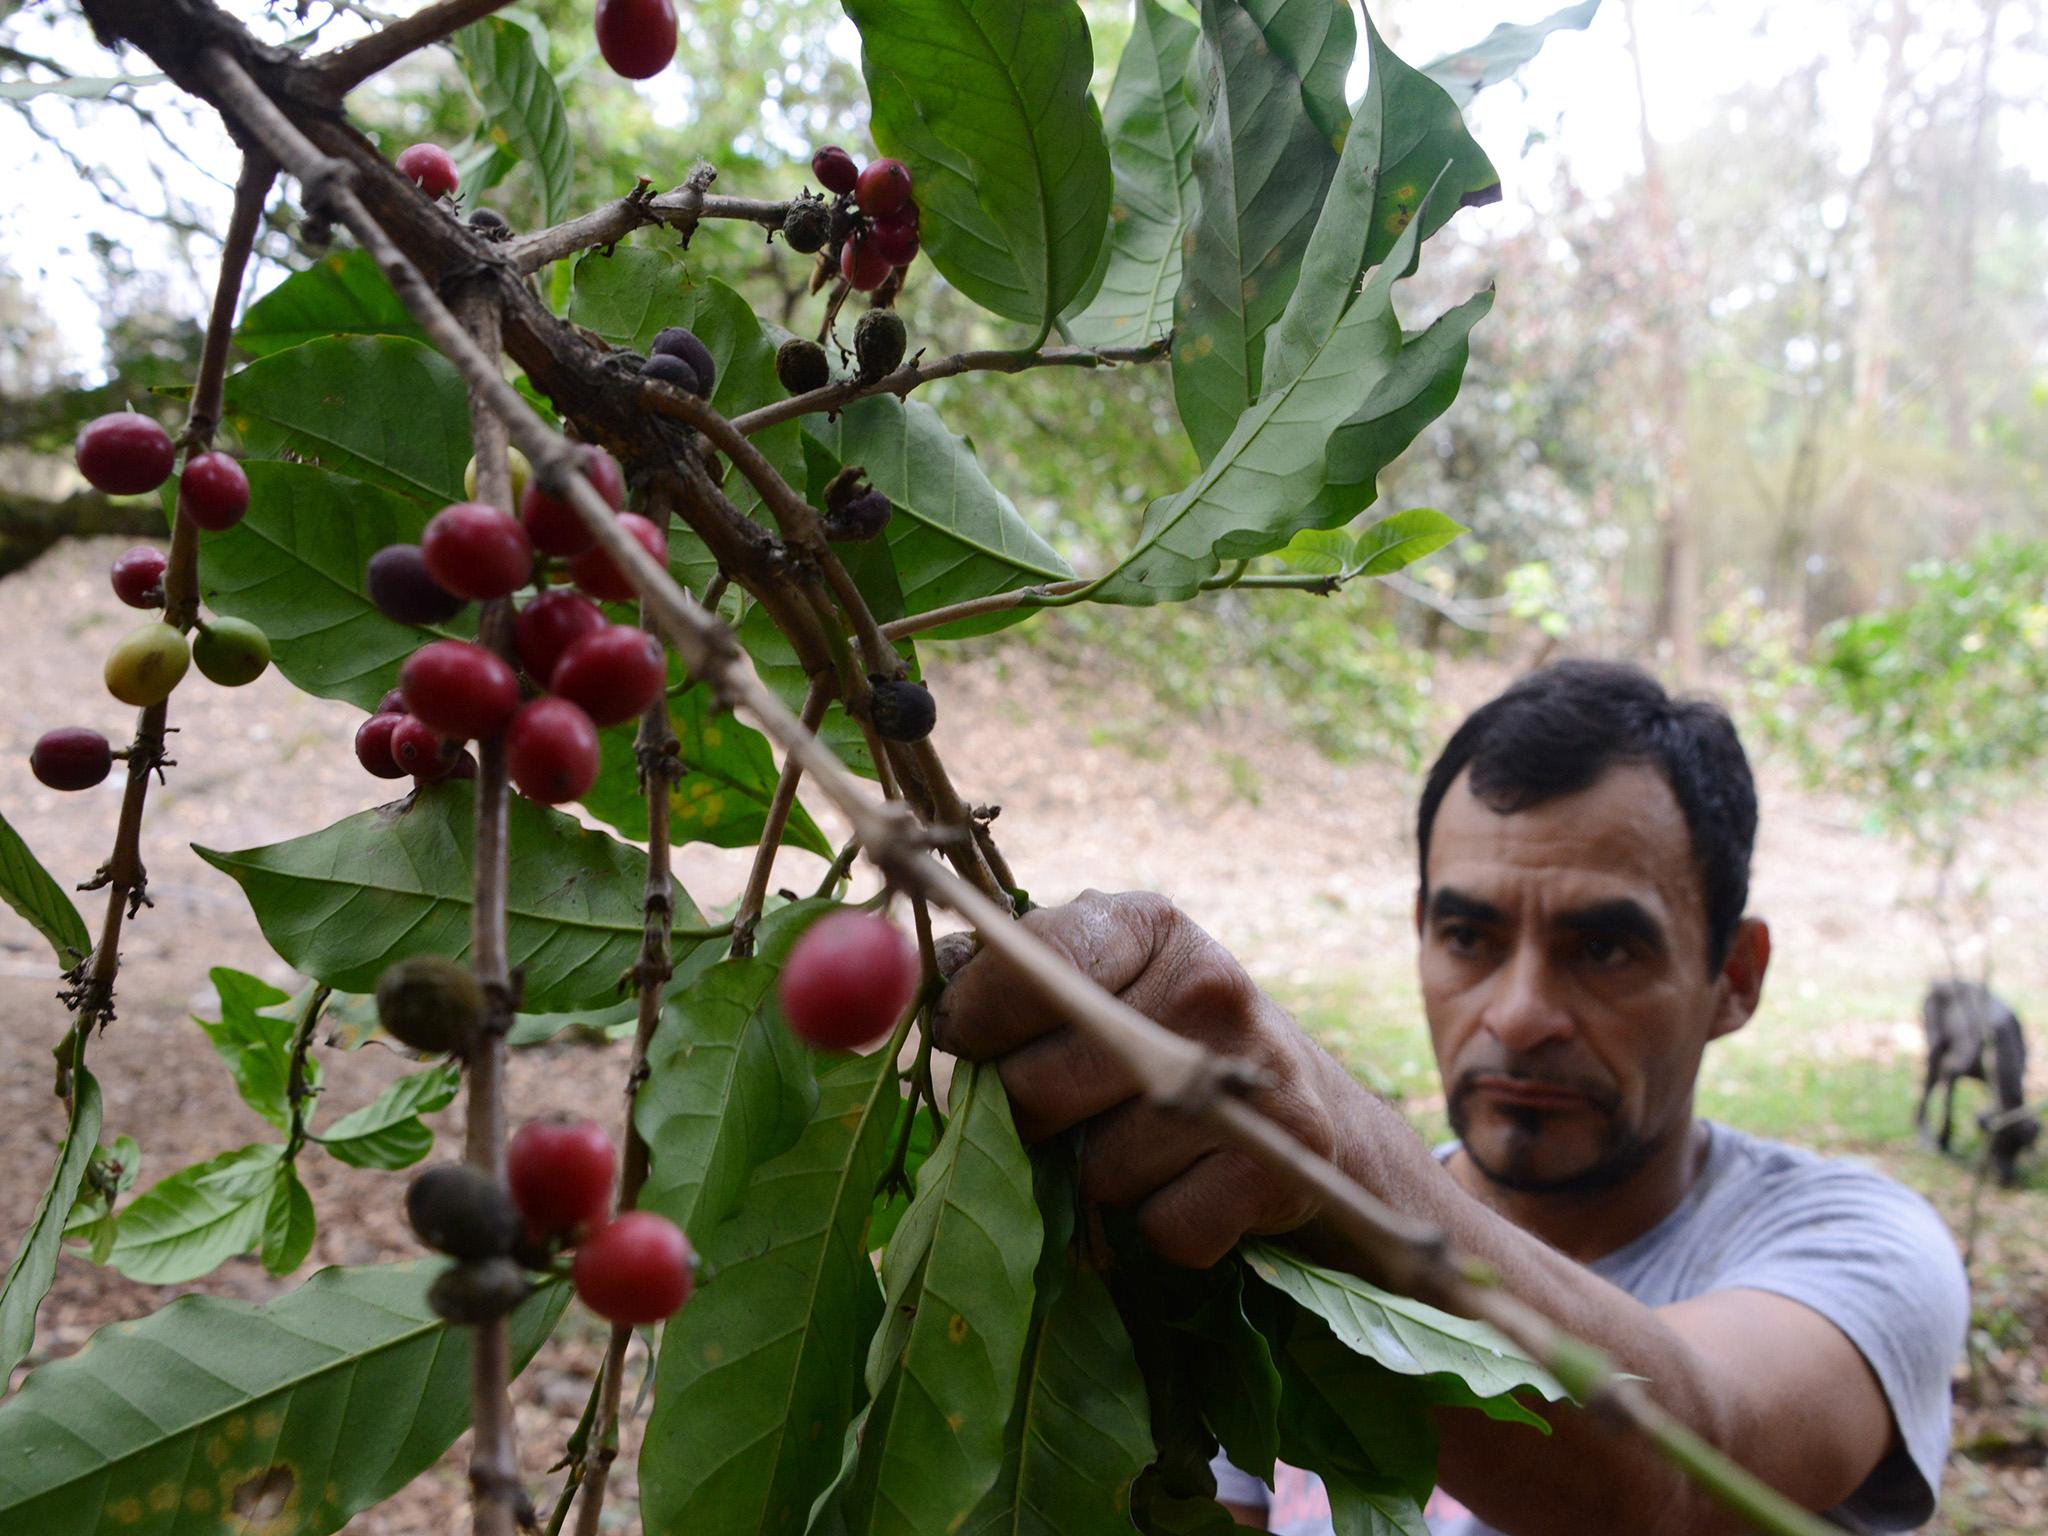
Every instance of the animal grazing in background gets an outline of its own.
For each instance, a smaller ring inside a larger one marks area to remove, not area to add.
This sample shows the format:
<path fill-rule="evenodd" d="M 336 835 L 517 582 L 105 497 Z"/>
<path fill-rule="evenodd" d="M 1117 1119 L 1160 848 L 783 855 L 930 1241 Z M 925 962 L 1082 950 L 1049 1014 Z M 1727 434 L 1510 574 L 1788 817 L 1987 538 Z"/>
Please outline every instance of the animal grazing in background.
<path fill-rule="evenodd" d="M 1992 1092 L 1995 1108 L 1979 1116 L 1980 1127 L 2021 1106 L 2025 1099 L 2025 1044 L 2020 1023 L 2012 1009 L 1980 983 L 1952 979 L 1932 983 L 1921 1007 L 1927 1050 L 1926 1075 L 1915 1124 L 1925 1138 L 1928 1101 L 1938 1085 L 1947 1089 L 1937 1143 L 1944 1152 L 1950 1147 L 1955 1087 L 1960 1078 L 1973 1078 L 1986 1082 Z M 2040 1136 L 2040 1116 L 2028 1114 L 1991 1132 L 1990 1154 L 2002 1185 L 2015 1185 L 2017 1157 Z"/>

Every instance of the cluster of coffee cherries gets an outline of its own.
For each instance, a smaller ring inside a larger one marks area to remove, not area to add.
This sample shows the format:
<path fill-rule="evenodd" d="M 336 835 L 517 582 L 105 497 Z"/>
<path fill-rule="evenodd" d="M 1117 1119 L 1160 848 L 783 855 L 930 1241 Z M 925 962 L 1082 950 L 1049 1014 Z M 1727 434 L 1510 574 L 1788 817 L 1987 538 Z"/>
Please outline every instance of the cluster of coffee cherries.
<path fill-rule="evenodd" d="M 268 638 L 259 627 L 237 618 L 201 617 L 190 644 L 177 628 L 159 621 L 129 631 L 109 652 L 102 671 L 106 688 L 120 702 L 141 708 L 164 701 L 192 667 L 218 686 L 237 687 L 252 682 L 267 669 L 272 655 Z M 98 417 L 81 428 L 75 443 L 75 465 L 90 484 L 109 495 L 144 495 L 155 491 L 172 475 L 176 447 L 160 423 L 135 411 L 123 411 Z M 201 529 L 220 532 L 241 521 L 249 504 L 250 486 L 242 467 L 230 455 L 216 451 L 191 456 L 179 476 L 180 513 Z M 44 734 L 31 751 L 31 770 L 49 788 L 67 791 L 90 789 L 106 779 L 116 754 L 104 734 L 86 727 L 63 727 Z M 110 566 L 110 583 L 118 600 L 137 609 L 162 608 L 167 557 L 160 549 L 144 546 L 125 551 Z"/>
<path fill-rule="evenodd" d="M 668 676 L 660 645 L 640 627 L 611 623 L 597 603 L 632 598 L 630 579 L 598 544 L 569 501 L 544 489 L 516 450 L 510 457 L 517 516 L 473 500 L 448 506 L 431 518 L 418 545 L 391 545 L 372 555 L 365 573 L 366 594 L 383 615 L 408 626 L 432 627 L 454 618 L 469 602 L 506 598 L 532 584 L 540 589 L 518 609 L 512 635 L 518 670 L 492 649 L 460 639 L 435 639 L 414 652 L 401 667 L 399 685 L 358 730 L 354 748 L 361 766 L 378 777 L 429 782 L 474 772 L 463 743 L 504 732 L 507 775 L 522 795 L 549 806 L 578 799 L 592 786 L 599 768 L 598 728 L 635 718 L 662 696 Z M 619 464 L 600 448 L 584 446 L 584 474 L 613 509 L 623 508 L 626 488 Z M 618 510 L 617 525 L 660 564 L 667 558 L 660 530 L 639 514 Z M 546 584 L 561 575 L 574 587 Z M 473 462 L 467 488 L 476 493 Z"/>
<path fill-rule="evenodd" d="M 812 174 L 833 197 L 831 202 L 809 193 L 790 202 L 782 229 L 788 246 L 801 253 L 825 252 L 828 260 L 836 260 L 840 274 L 855 291 L 873 292 L 893 273 L 911 264 L 919 250 L 919 208 L 913 196 L 911 172 L 899 161 L 884 157 L 861 167 L 843 147 L 828 144 L 812 155 Z"/>
<path fill-rule="evenodd" d="M 611 1322 L 636 1325 L 661 1321 L 680 1307 L 692 1288 L 691 1254 L 681 1231 L 660 1215 L 638 1211 L 609 1215 L 617 1158 L 602 1128 L 587 1120 L 551 1119 L 526 1124 L 508 1143 L 505 1183 L 468 1164 L 441 1165 L 418 1174 L 408 1189 L 405 1209 L 422 1242 L 456 1260 L 428 1292 L 434 1311 L 451 1322 L 474 1325 L 506 1314 L 530 1292 L 529 1271 L 551 1271 L 561 1250 L 575 1249 L 570 1279 L 586 1305 Z M 396 1041 L 425 1054 L 465 1056 L 482 1034 L 486 998 L 472 971 L 444 957 L 428 953 L 393 964 L 378 980 L 376 1000 L 380 1025 Z"/>

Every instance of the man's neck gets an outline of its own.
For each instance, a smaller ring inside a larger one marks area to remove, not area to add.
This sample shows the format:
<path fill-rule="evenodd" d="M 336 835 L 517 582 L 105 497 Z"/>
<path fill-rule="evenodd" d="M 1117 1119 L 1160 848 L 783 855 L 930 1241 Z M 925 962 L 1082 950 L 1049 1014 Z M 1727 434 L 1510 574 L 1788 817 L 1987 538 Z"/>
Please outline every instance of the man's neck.
<path fill-rule="evenodd" d="M 1506 1219 L 1580 1263 L 1589 1263 L 1618 1249 L 1655 1226 L 1679 1204 L 1700 1174 L 1708 1144 L 1707 1127 L 1689 1117 L 1634 1175 L 1620 1185 L 1589 1194 L 1541 1194 L 1507 1189 L 1488 1179 L 1460 1146 L 1445 1166 L 1462 1189 Z"/>

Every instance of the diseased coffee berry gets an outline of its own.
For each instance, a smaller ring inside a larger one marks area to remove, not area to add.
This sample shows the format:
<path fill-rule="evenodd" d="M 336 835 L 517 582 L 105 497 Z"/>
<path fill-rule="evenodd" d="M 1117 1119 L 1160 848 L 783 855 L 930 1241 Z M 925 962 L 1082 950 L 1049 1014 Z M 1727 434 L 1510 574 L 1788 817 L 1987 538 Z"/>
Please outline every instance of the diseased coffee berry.
<path fill-rule="evenodd" d="M 507 1180 L 513 1202 L 531 1229 L 544 1234 L 569 1233 L 601 1224 L 607 1213 L 617 1161 L 614 1147 L 603 1129 L 589 1120 L 558 1117 L 528 1123 L 511 1137 L 506 1152 Z"/>
<path fill-rule="evenodd" d="M 657 334 L 650 346 L 650 354 L 678 356 L 688 363 L 696 375 L 700 385 L 700 392 L 707 397 L 712 393 L 715 384 L 717 365 L 708 347 L 689 329 L 682 327 L 669 327 Z"/>
<path fill-rule="evenodd" d="M 109 654 L 104 666 L 104 681 L 109 692 L 119 701 L 141 708 L 163 701 L 183 678 L 190 663 L 190 651 L 185 639 L 174 627 L 163 623 L 149 623 L 128 633 Z"/>
<path fill-rule="evenodd" d="M 520 1264 L 509 1257 L 498 1257 L 472 1263 L 459 1263 L 444 1271 L 430 1286 L 427 1300 L 432 1310 L 447 1322 L 460 1326 L 477 1326 L 505 1316 L 515 1309 L 531 1292 L 531 1284 Z"/>
<path fill-rule="evenodd" d="M 136 609 L 162 607 L 164 600 L 162 583 L 167 564 L 165 553 L 152 547 L 143 546 L 126 551 L 115 559 L 110 569 L 110 580 L 114 592 L 121 602 Z"/>
<path fill-rule="evenodd" d="M 863 213 L 871 219 L 881 219 L 895 213 L 911 200 L 912 180 L 909 170 L 895 159 L 883 158 L 872 162 L 860 171 L 854 190 L 855 198 Z"/>
<path fill-rule="evenodd" d="M 419 545 L 402 544 L 384 547 L 370 558 L 365 571 L 365 592 L 371 603 L 389 620 L 411 626 L 434 626 L 448 621 L 466 606 L 466 600 L 442 587 L 432 578 Z"/>
<path fill-rule="evenodd" d="M 879 287 L 893 269 L 888 260 L 879 253 L 864 235 L 856 233 L 841 246 L 841 276 L 856 291 L 869 292 Z"/>
<path fill-rule="evenodd" d="M 528 486 L 519 503 L 520 517 L 535 548 L 554 556 L 574 556 L 591 549 L 595 541 L 571 502 L 550 493 L 536 480 Z M 617 461 L 600 448 L 587 444 L 583 449 L 583 474 L 614 511 L 624 505 L 626 484 Z"/>
<path fill-rule="evenodd" d="M 877 731 L 887 739 L 908 743 L 923 740 L 935 726 L 935 701 L 927 688 L 914 681 L 871 678 L 872 690 L 870 708 L 872 721 Z"/>
<path fill-rule="evenodd" d="M 420 545 L 428 572 L 441 587 L 463 598 L 486 601 L 506 596 L 531 580 L 534 561 L 531 539 L 519 520 L 481 502 L 462 502 L 444 508 L 427 523 Z"/>
<path fill-rule="evenodd" d="M 878 253 L 893 265 L 899 267 L 905 266 L 914 260 L 920 249 L 919 231 L 915 222 L 903 220 L 900 213 L 895 217 L 874 222 L 868 236 Z"/>
<path fill-rule="evenodd" d="M 359 763 L 366 771 L 382 779 L 403 778 L 409 770 L 398 763 L 393 751 L 393 735 L 406 716 L 401 713 L 379 713 L 371 716 L 359 726 L 354 741 L 354 750 Z"/>
<path fill-rule="evenodd" d="M 531 463 L 517 448 L 508 448 L 507 452 L 512 504 L 516 508 L 532 476 Z M 472 501 L 478 500 L 478 459 L 472 455 L 465 468 L 464 477 L 465 496 Z"/>
<path fill-rule="evenodd" d="M 197 526 L 208 531 L 222 531 L 240 522 L 248 509 L 250 490 L 247 476 L 238 462 L 224 452 L 210 452 L 189 458 L 179 479 L 179 506 Z"/>
<path fill-rule="evenodd" d="M 409 713 L 438 734 L 457 741 L 492 736 L 502 729 L 520 704 L 517 676 L 503 659 L 480 645 L 453 639 L 433 641 L 417 650 L 402 666 L 400 680 Z"/>
<path fill-rule="evenodd" d="M 627 1211 L 585 1241 L 579 1248 L 571 1270 L 577 1296 L 594 1312 L 615 1324 L 640 1326 L 663 1321 L 686 1302 L 692 1286 L 690 1249 L 681 1231 L 669 1220 L 652 1212 Z"/>
<path fill-rule="evenodd" d="M 112 750 L 105 736 L 88 728 L 70 727 L 49 731 L 38 739 L 31 751 L 30 764 L 34 777 L 45 786 L 62 791 L 78 791 L 94 787 L 105 780 L 111 768 Z"/>
<path fill-rule="evenodd" d="M 598 726 L 610 726 L 640 715 L 664 692 L 667 670 L 659 644 L 642 629 L 629 626 L 610 626 L 573 642 L 558 660 L 549 683 L 550 691 L 580 707 Z"/>
<path fill-rule="evenodd" d="M 922 970 L 916 949 L 898 927 L 876 913 L 843 908 L 822 917 L 805 930 L 792 947 L 777 980 L 778 997 L 786 1023 L 801 1039 L 830 1050 L 857 1050 L 887 1035 L 899 1022 L 916 994 Z"/>
<path fill-rule="evenodd" d="M 400 173 L 412 180 L 429 198 L 438 199 L 453 193 L 459 185 L 459 175 L 452 156 L 442 147 L 429 143 L 411 145 L 397 156 L 396 166 Z"/>
<path fill-rule="evenodd" d="M 614 72 L 627 79 L 647 79 L 663 70 L 674 57 L 678 32 L 677 18 L 671 0 L 598 0 L 595 17 L 595 30 L 600 52 Z"/>
<path fill-rule="evenodd" d="M 464 1163 L 446 1163 L 427 1168 L 411 1180 L 405 1201 L 408 1220 L 423 1244 L 457 1259 L 483 1260 L 508 1254 L 521 1231 L 520 1213 L 505 1188 L 483 1170 Z"/>
<path fill-rule="evenodd" d="M 470 227 L 480 238 L 493 243 L 509 239 L 512 232 L 508 223 L 501 214 L 487 207 L 477 207 L 469 216 L 467 221 Z M 469 494 L 475 495 L 473 488 Z"/>
<path fill-rule="evenodd" d="M 487 1003 L 482 986 L 469 968 L 438 954 L 415 955 L 388 966 L 378 978 L 375 994 L 379 1024 L 398 1042 L 425 1054 L 465 1053 L 482 1027 Z"/>
<path fill-rule="evenodd" d="M 226 687 L 241 687 L 259 678 L 271 663 L 271 645 L 265 633 L 253 623 L 235 618 L 217 618 L 202 623 L 191 646 L 192 660 L 202 675 L 215 684 Z"/>
<path fill-rule="evenodd" d="M 813 194 L 805 193 L 792 200 L 787 207 L 782 227 L 784 239 L 791 250 L 801 254 L 812 254 L 823 248 L 830 240 L 832 225 L 831 213 L 823 199 Z"/>
<path fill-rule="evenodd" d="M 391 753 L 402 774 L 411 774 L 422 784 L 436 782 L 453 774 L 466 754 L 457 742 L 449 741 L 410 714 L 399 716 L 390 737 Z"/>
<path fill-rule="evenodd" d="M 860 173 L 858 165 L 847 151 L 836 145 L 826 145 L 815 151 L 811 163 L 813 175 L 826 190 L 838 194 L 849 194 L 855 191 Z"/>
<path fill-rule="evenodd" d="M 538 595 L 521 609 L 515 622 L 514 642 L 517 655 L 528 676 L 543 687 L 548 686 L 555 666 L 571 644 L 608 626 L 602 610 L 584 596 L 562 589 L 552 589 Z"/>
<path fill-rule="evenodd" d="M 602 600 L 622 601 L 633 597 L 637 590 L 626 575 L 601 548 L 593 548 L 569 561 L 569 573 L 576 586 L 592 597 Z M 662 534 L 650 520 L 633 513 L 621 513 L 616 522 L 658 563 L 665 565 L 667 552 Z"/>
<path fill-rule="evenodd" d="M 775 356 L 775 368 L 779 383 L 791 394 L 801 394 L 825 387 L 831 382 L 830 364 L 824 348 L 817 343 L 805 338 L 793 337 L 781 344 Z"/>
<path fill-rule="evenodd" d="M 657 353 L 648 358 L 641 366 L 641 376 L 669 384 L 693 395 L 702 395 L 697 373 L 684 358 L 673 354 Z"/>
<path fill-rule="evenodd" d="M 841 509 L 827 514 L 823 521 L 827 539 L 838 542 L 858 542 L 873 539 L 885 530 L 893 514 L 893 507 L 888 497 L 877 489 L 869 488 L 847 499 Z"/>
<path fill-rule="evenodd" d="M 125 411 L 101 416 L 81 427 L 74 445 L 76 467 L 90 484 L 109 495 L 138 495 L 153 491 L 168 478 L 175 462 L 175 449 L 169 436 L 158 422 L 137 412 Z"/>
<path fill-rule="evenodd" d="M 872 382 L 892 372 L 902 363 L 907 347 L 907 332 L 902 318 L 892 309 L 875 308 L 869 310 L 861 316 L 854 330 L 854 349 L 857 365 L 857 377 L 862 383 Z"/>
<path fill-rule="evenodd" d="M 564 697 L 545 697 L 529 701 L 516 713 L 506 731 L 505 756 L 508 775 L 519 792 L 539 804 L 554 805 L 580 799 L 595 781 L 601 764 L 597 729 L 582 708 Z"/>

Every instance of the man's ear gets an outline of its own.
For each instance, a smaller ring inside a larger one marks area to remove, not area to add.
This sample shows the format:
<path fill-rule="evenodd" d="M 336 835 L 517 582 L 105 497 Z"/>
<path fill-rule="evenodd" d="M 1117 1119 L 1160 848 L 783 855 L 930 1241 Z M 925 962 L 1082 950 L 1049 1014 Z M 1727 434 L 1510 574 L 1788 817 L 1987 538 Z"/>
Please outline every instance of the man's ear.
<path fill-rule="evenodd" d="M 1749 1021 L 1759 1005 L 1771 953 L 1771 939 L 1767 923 L 1761 918 L 1745 917 L 1737 924 L 1721 974 L 1721 997 L 1709 1039 L 1717 1039 L 1734 1033 Z"/>

